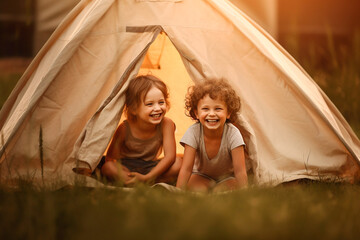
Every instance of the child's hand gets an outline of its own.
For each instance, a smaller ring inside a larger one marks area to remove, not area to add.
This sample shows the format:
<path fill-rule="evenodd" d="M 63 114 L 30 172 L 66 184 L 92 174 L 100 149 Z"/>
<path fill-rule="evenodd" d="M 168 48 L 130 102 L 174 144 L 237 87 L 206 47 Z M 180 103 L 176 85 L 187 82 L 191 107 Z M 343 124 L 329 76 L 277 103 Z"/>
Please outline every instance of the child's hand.
<path fill-rule="evenodd" d="M 148 180 L 146 176 L 146 175 L 141 174 L 136 172 L 130 172 L 128 175 L 129 178 L 131 178 L 124 183 L 127 185 L 132 185 L 138 182 L 147 182 Z"/>

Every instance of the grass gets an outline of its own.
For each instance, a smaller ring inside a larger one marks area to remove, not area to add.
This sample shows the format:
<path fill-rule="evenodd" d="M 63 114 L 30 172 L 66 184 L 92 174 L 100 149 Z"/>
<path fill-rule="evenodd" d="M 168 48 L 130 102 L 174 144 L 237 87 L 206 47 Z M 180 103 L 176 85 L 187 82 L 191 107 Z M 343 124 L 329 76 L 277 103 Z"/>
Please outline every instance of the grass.
<path fill-rule="evenodd" d="M 0 239 L 185 239 L 357 239 L 360 232 L 360 206 L 358 202 L 360 195 L 360 187 L 356 185 L 346 185 L 313 183 L 288 187 L 282 186 L 274 188 L 255 188 L 219 195 L 197 195 L 181 193 L 172 193 L 141 186 L 130 192 L 119 190 L 76 188 L 64 189 L 56 191 L 39 191 L 26 187 L 17 191 L 0 188 Z"/>

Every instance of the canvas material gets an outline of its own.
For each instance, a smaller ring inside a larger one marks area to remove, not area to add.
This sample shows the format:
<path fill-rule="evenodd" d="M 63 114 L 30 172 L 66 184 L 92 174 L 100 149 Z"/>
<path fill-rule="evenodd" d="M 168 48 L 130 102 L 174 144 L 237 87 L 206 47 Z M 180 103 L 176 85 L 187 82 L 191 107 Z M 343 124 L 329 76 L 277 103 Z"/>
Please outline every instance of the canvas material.
<path fill-rule="evenodd" d="M 230 81 L 242 100 L 241 125 L 247 148 L 247 165 L 251 167 L 257 184 L 275 184 L 300 178 L 336 177 L 353 179 L 357 170 L 360 153 L 359 140 L 334 106 L 297 63 L 270 37 L 244 14 L 232 6 L 228 1 L 210 0 L 185 0 L 176 4 L 168 2 L 137 2 L 133 0 L 90 0 L 81 2 L 69 15 L 34 60 L 0 114 L 1 132 L 6 148 L 6 155 L 1 156 L 2 166 L 11 162 L 10 174 L 26 174 L 39 168 L 39 128 L 43 129 L 45 175 L 68 173 L 80 163 L 86 167 L 94 169 L 105 150 L 120 120 L 127 81 L 138 74 L 147 49 L 162 29 L 179 53 L 186 71 L 194 82 L 209 78 L 224 78 Z M 145 27 L 156 26 L 149 31 L 127 32 L 127 27 Z M 173 119 L 177 126 L 187 122 L 180 119 Z M 10 176 L 4 166 L 1 177 Z M 182 82 L 179 75 L 174 81 Z M 40 171 L 35 171 L 35 176 L 39 177 Z M 176 91 L 176 83 L 170 91 Z M 183 97 L 176 101 L 183 102 Z"/>

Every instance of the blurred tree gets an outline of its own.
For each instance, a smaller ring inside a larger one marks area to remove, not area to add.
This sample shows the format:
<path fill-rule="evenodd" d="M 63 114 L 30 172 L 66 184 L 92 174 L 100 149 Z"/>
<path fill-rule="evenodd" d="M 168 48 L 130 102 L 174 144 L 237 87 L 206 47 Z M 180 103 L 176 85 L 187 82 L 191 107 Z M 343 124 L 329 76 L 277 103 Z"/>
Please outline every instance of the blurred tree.
<path fill-rule="evenodd" d="M 33 25 L 34 7 L 34 0 L 1 0 L 0 3 L 0 57 L 17 56 L 32 56 L 33 35 L 33 31 L 34 23 Z"/>

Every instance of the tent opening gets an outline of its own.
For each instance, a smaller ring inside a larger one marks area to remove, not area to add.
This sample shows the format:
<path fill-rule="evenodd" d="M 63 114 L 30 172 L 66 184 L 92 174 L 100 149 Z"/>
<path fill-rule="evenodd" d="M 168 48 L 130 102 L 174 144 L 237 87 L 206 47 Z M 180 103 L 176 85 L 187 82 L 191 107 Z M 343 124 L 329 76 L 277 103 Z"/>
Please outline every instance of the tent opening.
<path fill-rule="evenodd" d="M 189 126 L 195 122 L 185 115 L 185 97 L 188 87 L 192 85 L 193 81 L 188 74 L 186 69 L 182 61 L 179 53 L 165 33 L 160 33 L 152 44 L 147 52 L 138 75 L 142 75 L 151 74 L 161 79 L 168 86 L 170 101 L 170 108 L 166 115 L 175 122 L 176 126 L 175 136 L 176 140 L 176 147 L 177 153 L 183 153 L 184 149 L 179 143 L 181 138 Z M 120 120 L 119 124 L 125 119 L 124 114 L 123 114 Z"/>

